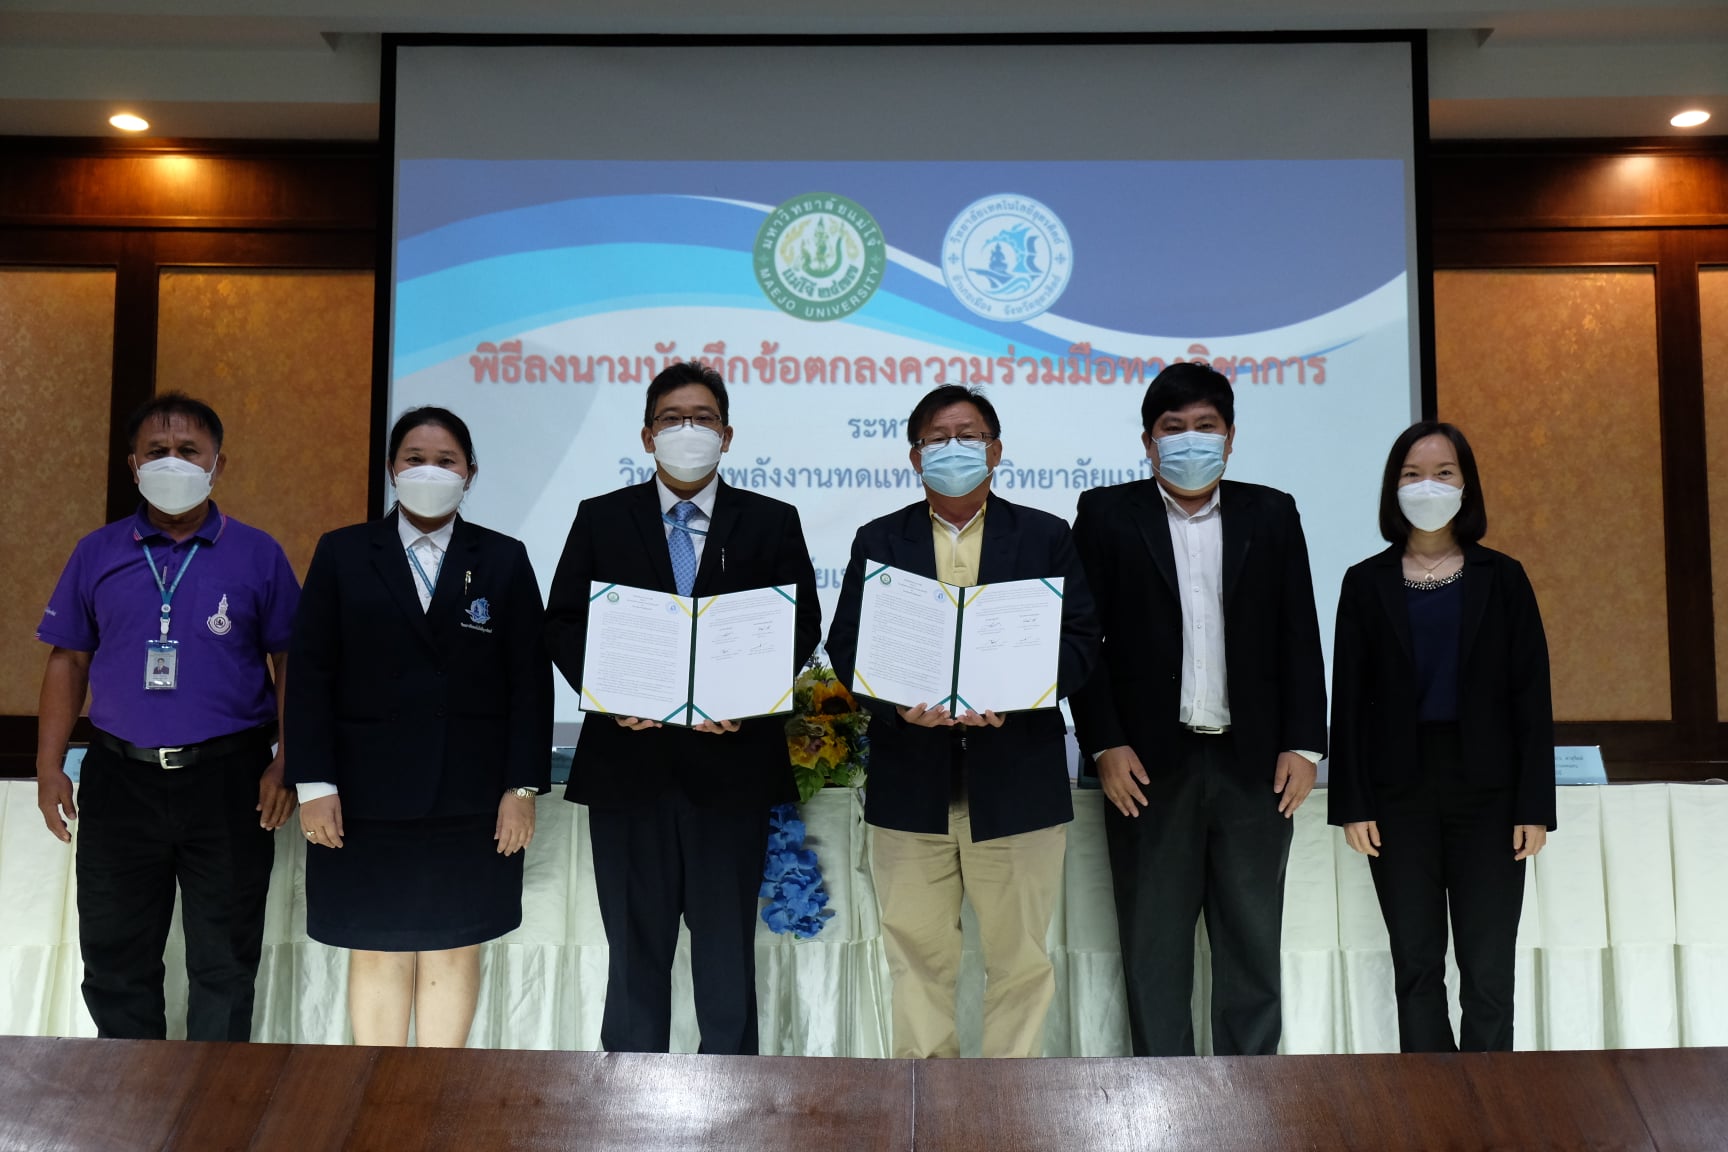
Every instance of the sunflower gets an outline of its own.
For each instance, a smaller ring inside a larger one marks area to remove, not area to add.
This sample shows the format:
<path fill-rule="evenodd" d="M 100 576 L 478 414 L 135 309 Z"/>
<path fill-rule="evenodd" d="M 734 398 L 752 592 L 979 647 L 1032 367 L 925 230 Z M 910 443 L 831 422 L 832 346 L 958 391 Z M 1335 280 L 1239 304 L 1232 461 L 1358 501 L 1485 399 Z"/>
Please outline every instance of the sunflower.
<path fill-rule="evenodd" d="M 858 707 L 855 700 L 845 686 L 836 677 L 824 680 L 818 679 L 812 686 L 811 691 L 810 712 L 814 715 L 834 716 L 845 715 L 858 711 Z"/>

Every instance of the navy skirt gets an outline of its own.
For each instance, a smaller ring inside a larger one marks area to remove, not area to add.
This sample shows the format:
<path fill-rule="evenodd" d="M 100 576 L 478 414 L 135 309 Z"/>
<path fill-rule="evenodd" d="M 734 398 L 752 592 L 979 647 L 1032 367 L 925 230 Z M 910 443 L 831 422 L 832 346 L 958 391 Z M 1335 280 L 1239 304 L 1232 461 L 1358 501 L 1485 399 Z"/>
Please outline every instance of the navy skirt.
<path fill-rule="evenodd" d="M 306 870 L 307 932 L 313 940 L 336 947 L 387 952 L 436 951 L 464 947 L 495 939 L 520 926 L 525 850 L 506 858 L 495 851 L 496 814 L 486 813 L 402 821 L 344 819 L 344 846 L 338 849 L 308 844 Z"/>

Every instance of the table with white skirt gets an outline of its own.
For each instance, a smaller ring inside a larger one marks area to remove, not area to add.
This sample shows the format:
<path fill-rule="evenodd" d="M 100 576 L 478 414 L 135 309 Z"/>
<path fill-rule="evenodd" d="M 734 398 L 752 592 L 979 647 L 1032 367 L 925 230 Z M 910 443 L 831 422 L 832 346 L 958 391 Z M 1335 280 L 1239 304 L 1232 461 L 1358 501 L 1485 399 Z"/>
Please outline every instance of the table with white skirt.
<path fill-rule="evenodd" d="M 1728 787 L 1684 783 L 1561 788 L 1558 829 L 1529 871 L 1518 943 L 1516 1046 L 1529 1050 L 1728 1045 Z M 756 948 L 761 1051 L 765 1054 L 878 1057 L 889 1054 L 889 985 L 870 870 L 861 798 L 851 790 L 828 790 L 804 806 L 809 845 L 818 853 L 834 915 L 813 940 L 776 935 L 759 923 Z M 482 984 L 470 1046 L 533 1049 L 596 1049 L 607 980 L 607 947 L 594 892 L 586 810 L 553 793 L 538 801 L 536 835 L 527 857 L 522 926 L 482 949 Z M 1283 1053 L 1347 1053 L 1397 1051 L 1391 958 L 1366 863 L 1326 823 L 1327 793 L 1318 788 L 1298 813 L 1286 887 L 1283 935 Z M 0 782 L 0 1034 L 91 1036 L 96 1032 L 82 1002 L 73 853 L 44 830 L 32 780 Z M 1080 790 L 1068 834 L 1065 882 L 1048 937 L 1057 987 L 1045 1034 L 1046 1055 L 1105 1056 L 1129 1054 L 1128 1028 L 1100 793 Z M 304 839 L 295 820 L 278 833 L 253 1028 L 256 1041 L 347 1044 L 346 955 L 305 936 Z M 979 1050 L 983 971 L 969 908 L 958 1014 L 963 1053 Z M 674 969 L 673 1049 L 696 1050 L 686 933 Z M 186 990 L 178 914 L 166 953 L 169 1036 L 183 1036 Z M 1206 942 L 1197 932 L 1196 1036 L 1203 1054 L 1211 1047 L 1205 1018 Z M 1457 1020 L 1457 978 L 1449 962 L 1449 987 Z"/>

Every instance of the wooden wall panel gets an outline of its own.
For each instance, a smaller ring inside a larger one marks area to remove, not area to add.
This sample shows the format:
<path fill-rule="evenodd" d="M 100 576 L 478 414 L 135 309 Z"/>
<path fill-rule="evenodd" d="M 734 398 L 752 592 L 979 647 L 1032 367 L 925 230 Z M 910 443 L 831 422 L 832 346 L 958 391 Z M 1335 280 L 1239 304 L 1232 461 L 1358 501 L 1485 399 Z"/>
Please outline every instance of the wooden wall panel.
<path fill-rule="evenodd" d="M 248 147 L 244 142 L 146 141 L 119 148 L 102 141 L 0 139 L 0 162 L 8 172 L 0 186 L 0 225 L 84 228 L 146 225 L 158 229 L 371 229 L 376 215 L 376 173 L 374 145 L 269 143 Z"/>
<path fill-rule="evenodd" d="M 1699 278 L 1701 344 L 1708 449 L 1712 569 L 1714 576 L 1714 587 L 1718 720 L 1728 721 L 1728 267 L 1701 268 Z"/>
<path fill-rule="evenodd" d="M 1671 717 L 1654 275 L 1647 269 L 1524 269 L 1439 272 L 1434 279 L 1439 415 L 1464 429 L 1478 455 L 1490 519 L 1488 542 L 1524 562 L 1540 598 L 1551 651 L 1557 720 L 1665 721 Z"/>
<path fill-rule="evenodd" d="M 302 579 L 319 536 L 325 531 L 366 518 L 373 279 L 371 272 L 231 269 L 165 269 L 161 275 L 156 379 L 158 391 L 181 389 L 210 403 L 224 420 L 228 463 L 215 494 L 224 510 L 272 534 L 283 546 Z"/>
<path fill-rule="evenodd" d="M 1702 138 L 1695 141 L 1449 141 L 1435 145 L 1431 168 L 1432 222 L 1435 229 L 1567 229 L 1617 227 L 1671 227 L 1728 226 L 1728 143 Z"/>
<path fill-rule="evenodd" d="M 33 638 L 43 609 L 77 540 L 104 523 L 108 469 L 110 387 L 116 276 L 112 269 L 0 268 L 0 431 L 7 446 L 4 482 L 0 484 L 0 522 L 13 526 L 17 536 L 0 554 L 0 669 L 0 714 L 35 714 L 47 648 Z"/>

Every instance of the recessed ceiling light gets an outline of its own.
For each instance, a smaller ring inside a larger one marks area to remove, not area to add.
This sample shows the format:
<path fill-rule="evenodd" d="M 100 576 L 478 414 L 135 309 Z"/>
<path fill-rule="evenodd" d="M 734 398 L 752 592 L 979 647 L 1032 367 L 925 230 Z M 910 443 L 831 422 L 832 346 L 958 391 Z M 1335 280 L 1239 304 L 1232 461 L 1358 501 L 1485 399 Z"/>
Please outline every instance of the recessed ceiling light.
<path fill-rule="evenodd" d="M 109 122 L 113 127 L 130 132 L 140 132 L 148 129 L 150 125 L 147 121 L 135 115 L 128 113 L 122 113 L 110 117 Z"/>
<path fill-rule="evenodd" d="M 1711 114 L 1707 111 L 1701 110 L 1688 110 L 1674 116 L 1670 122 L 1672 126 L 1682 128 L 1689 128 L 1698 126 L 1703 124 L 1711 118 Z"/>

